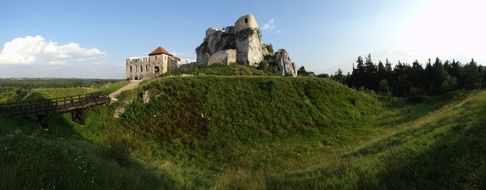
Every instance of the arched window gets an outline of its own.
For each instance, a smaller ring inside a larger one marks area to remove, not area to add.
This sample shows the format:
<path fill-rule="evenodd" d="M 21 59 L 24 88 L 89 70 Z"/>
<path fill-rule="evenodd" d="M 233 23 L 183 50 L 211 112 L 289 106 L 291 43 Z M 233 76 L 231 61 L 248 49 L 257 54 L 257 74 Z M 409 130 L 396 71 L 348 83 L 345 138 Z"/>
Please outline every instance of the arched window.
<path fill-rule="evenodd" d="M 134 72 L 133 71 L 132 66 L 130 66 L 130 73 Z"/>
<path fill-rule="evenodd" d="M 245 18 L 245 23 L 248 23 L 248 18 Z"/>
<path fill-rule="evenodd" d="M 143 71 L 143 66 L 141 64 L 140 69 L 142 73 Z"/>

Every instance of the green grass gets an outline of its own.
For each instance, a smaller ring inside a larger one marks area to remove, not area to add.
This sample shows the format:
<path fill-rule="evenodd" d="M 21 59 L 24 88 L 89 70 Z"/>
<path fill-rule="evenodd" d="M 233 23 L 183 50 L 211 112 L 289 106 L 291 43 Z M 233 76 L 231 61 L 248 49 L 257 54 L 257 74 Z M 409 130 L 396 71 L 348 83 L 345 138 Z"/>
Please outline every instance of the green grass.
<path fill-rule="evenodd" d="M 86 94 L 96 92 L 100 92 L 104 94 L 108 94 L 115 91 L 129 83 L 128 81 L 119 81 L 115 82 L 107 81 L 102 81 L 106 83 L 95 83 L 98 85 L 93 85 L 94 81 L 88 82 L 89 86 L 71 86 L 71 83 L 64 84 L 60 83 L 53 83 L 52 85 L 53 87 L 49 86 L 43 82 L 39 84 L 35 84 L 29 85 L 22 80 L 21 79 L 21 84 L 25 86 L 43 86 L 45 87 L 26 88 L 14 87 L 6 88 L 0 91 L 0 103 L 18 102 L 31 100 L 44 99 L 48 99 L 64 97 Z M 65 87 L 55 87 L 56 86 L 67 86 Z M 34 80 L 30 82 L 35 83 Z M 67 81 L 71 82 L 70 80 Z"/>
<path fill-rule="evenodd" d="M 273 188 L 299 188 L 304 184 L 308 188 L 341 189 L 485 189 L 486 161 L 486 131 L 484 127 L 486 123 L 486 91 L 469 93 L 459 95 L 450 102 L 450 96 L 445 100 L 435 100 L 417 105 L 405 106 L 396 111 L 389 111 L 386 116 L 377 126 L 386 128 L 370 138 L 368 142 L 344 152 L 333 158 L 329 158 L 327 163 L 297 172 L 293 171 L 278 175 L 269 178 L 268 185 Z M 404 118 L 415 118 L 412 120 L 401 120 Z M 438 105 L 438 109 L 429 109 Z M 416 118 L 417 113 L 422 113 Z"/>
<path fill-rule="evenodd" d="M 233 63 L 229 65 L 218 65 L 218 64 L 210 66 L 204 67 L 185 68 L 181 68 L 177 70 L 166 73 L 164 76 L 186 75 L 209 75 L 232 76 L 270 76 L 274 74 L 269 73 L 256 69 L 253 67 Z"/>
<path fill-rule="evenodd" d="M 109 106 L 91 108 L 87 114 L 86 126 L 82 127 L 70 121 L 70 114 L 59 115 L 53 118 L 48 131 L 37 129 L 32 118 L 16 120 L 0 117 L 0 160 L 0 167 L 3 171 L 0 178 L 0 189 L 39 188 L 50 189 L 56 184 L 56 188 L 133 189 L 292 189 L 484 189 L 486 176 L 486 91 L 456 92 L 438 97 L 428 97 L 424 102 L 412 103 L 405 99 L 380 97 L 373 94 L 356 91 L 327 79 L 274 77 L 203 76 L 199 77 L 177 77 L 161 78 L 144 82 L 140 88 L 121 94 L 120 101 Z M 106 154 L 112 138 L 119 139 L 130 151 L 128 165 L 119 164 L 117 158 Z M 122 119 L 113 118 L 114 110 L 126 105 L 127 111 Z M 144 105 L 139 94 L 148 89 L 152 101 Z M 56 89 L 47 89 L 44 96 L 58 94 Z M 71 160 L 80 156 L 81 162 Z"/>

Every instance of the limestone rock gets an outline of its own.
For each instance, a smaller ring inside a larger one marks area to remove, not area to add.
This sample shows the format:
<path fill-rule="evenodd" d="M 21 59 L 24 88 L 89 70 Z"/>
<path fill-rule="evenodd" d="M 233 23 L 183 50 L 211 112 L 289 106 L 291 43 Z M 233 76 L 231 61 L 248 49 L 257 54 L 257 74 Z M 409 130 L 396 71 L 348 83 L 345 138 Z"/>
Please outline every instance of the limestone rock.
<path fill-rule="evenodd" d="M 254 67 L 258 67 L 260 63 L 264 60 L 273 64 L 275 63 L 278 65 L 278 69 L 281 75 L 297 76 L 297 70 L 295 65 L 290 58 L 287 52 L 283 49 L 273 54 L 273 46 L 270 44 L 263 44 L 261 34 L 254 16 L 252 15 L 247 15 L 239 18 L 236 22 L 234 26 L 229 26 L 223 29 L 211 28 L 207 29 L 203 43 L 196 49 L 197 59 L 196 66 L 206 66 L 219 63 L 226 64 L 233 62 L 233 54 L 236 54 L 236 60 L 235 62 L 247 64 Z"/>
<path fill-rule="evenodd" d="M 143 103 L 145 104 L 148 104 L 150 101 L 150 95 L 148 90 L 146 91 L 142 94 Z"/>
<path fill-rule="evenodd" d="M 196 50 L 198 65 L 207 66 L 209 61 L 214 54 L 221 51 L 235 49 L 237 53 L 237 62 L 248 64 L 252 66 L 257 66 L 263 60 L 266 53 L 260 34 L 255 18 L 251 15 L 247 15 L 238 19 L 234 26 L 227 27 L 223 30 L 212 28 L 207 29 L 205 38 L 203 42 Z"/>
<path fill-rule="evenodd" d="M 208 37 L 212 35 L 221 31 L 220 29 L 214 28 L 210 28 L 206 30 L 206 37 Z"/>
<path fill-rule="evenodd" d="M 241 63 L 245 63 L 251 66 L 257 66 L 263 60 L 265 55 L 263 50 L 266 49 L 263 45 L 260 35 L 259 29 L 253 29 L 249 28 L 251 29 L 246 29 L 239 31 L 237 40 L 236 41 L 236 49 L 240 51 L 238 51 L 238 56 L 237 61 Z"/>
<path fill-rule="evenodd" d="M 289 55 L 285 49 L 279 49 L 275 54 L 275 60 L 278 66 L 279 71 L 282 76 L 286 76 L 287 75 L 295 77 L 297 76 L 297 69 L 294 62 L 292 62 Z"/>
<path fill-rule="evenodd" d="M 122 107 L 115 109 L 114 113 L 114 117 L 117 118 L 121 118 L 124 113 L 125 113 L 126 109 L 125 107 Z"/>

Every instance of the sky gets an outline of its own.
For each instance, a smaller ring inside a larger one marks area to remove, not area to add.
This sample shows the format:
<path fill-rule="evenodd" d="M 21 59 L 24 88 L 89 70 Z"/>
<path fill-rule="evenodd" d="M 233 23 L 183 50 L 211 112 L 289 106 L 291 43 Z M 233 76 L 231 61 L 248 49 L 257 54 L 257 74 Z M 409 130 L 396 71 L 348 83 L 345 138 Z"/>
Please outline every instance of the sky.
<path fill-rule="evenodd" d="M 18 77 L 87 78 L 125 78 L 125 58 L 147 55 L 159 45 L 186 61 L 192 61 L 196 59 L 195 49 L 203 40 L 206 28 L 213 27 L 221 28 L 232 25 L 241 16 L 251 13 L 255 16 L 262 32 L 264 42 L 273 44 L 274 49 L 285 48 L 297 66 L 303 66 L 309 71 L 332 74 L 339 68 L 349 73 L 357 57 L 371 54 L 374 60 L 383 60 L 387 58 L 394 63 L 400 61 L 410 63 L 417 59 L 424 64 L 428 58 L 455 59 L 464 63 L 473 58 L 480 64 L 486 64 L 486 1 L 480 0 L 293 0 L 180 0 L 155 1 L 139 0 L 135 1 L 89 0 L 78 1 L 60 0 L 27 1 L 23 0 L 1 0 L 0 8 L 0 78 Z"/>

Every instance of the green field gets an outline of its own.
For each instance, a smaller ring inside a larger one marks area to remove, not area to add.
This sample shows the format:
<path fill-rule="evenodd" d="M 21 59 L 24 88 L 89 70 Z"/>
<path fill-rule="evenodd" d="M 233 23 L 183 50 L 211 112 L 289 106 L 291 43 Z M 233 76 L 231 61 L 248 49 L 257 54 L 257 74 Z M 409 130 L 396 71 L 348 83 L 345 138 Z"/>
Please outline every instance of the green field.
<path fill-rule="evenodd" d="M 225 71 L 191 71 L 194 76 L 204 72 L 206 76 L 161 78 L 143 82 L 140 88 L 122 94 L 117 103 L 93 108 L 88 111 L 86 126 L 82 127 L 70 121 L 70 114 L 58 115 L 50 121 L 48 130 L 38 129 L 34 118 L 0 118 L 0 189 L 209 189 L 486 189 L 486 91 L 459 91 L 435 97 L 426 97 L 421 103 L 402 98 L 382 97 L 371 93 L 354 90 L 328 79 L 309 78 L 232 76 L 212 76 L 222 72 L 233 72 L 223 69 Z M 127 82 L 118 82 L 99 86 L 89 90 L 77 87 L 33 88 L 28 91 L 44 98 L 59 96 L 70 92 L 113 91 Z M 19 90 L 2 93 L 0 98 L 4 103 L 18 98 Z M 119 119 L 113 117 L 115 109 L 126 107 L 126 113 Z M 144 105 L 140 93 L 149 90 L 151 101 Z"/>

